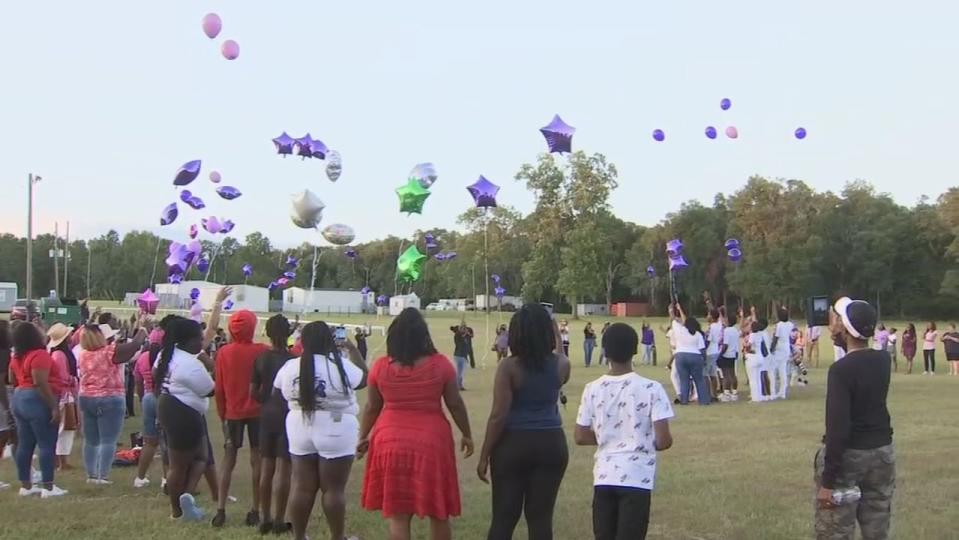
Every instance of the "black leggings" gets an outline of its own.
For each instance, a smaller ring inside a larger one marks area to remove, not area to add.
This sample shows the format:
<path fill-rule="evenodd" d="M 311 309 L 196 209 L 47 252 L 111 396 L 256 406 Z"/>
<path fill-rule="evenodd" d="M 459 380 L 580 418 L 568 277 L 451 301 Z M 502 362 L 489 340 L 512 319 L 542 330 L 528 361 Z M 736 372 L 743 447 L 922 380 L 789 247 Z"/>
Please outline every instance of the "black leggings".
<path fill-rule="evenodd" d="M 511 540 L 521 514 L 525 513 L 529 540 L 553 540 L 552 523 L 554 508 L 558 493 L 568 462 L 568 449 L 565 435 L 562 429 L 545 430 L 505 431 L 491 454 L 492 503 L 492 519 L 487 540 Z"/>
<path fill-rule="evenodd" d="M 935 372 L 935 350 L 923 350 L 924 366 L 924 371 Z"/>

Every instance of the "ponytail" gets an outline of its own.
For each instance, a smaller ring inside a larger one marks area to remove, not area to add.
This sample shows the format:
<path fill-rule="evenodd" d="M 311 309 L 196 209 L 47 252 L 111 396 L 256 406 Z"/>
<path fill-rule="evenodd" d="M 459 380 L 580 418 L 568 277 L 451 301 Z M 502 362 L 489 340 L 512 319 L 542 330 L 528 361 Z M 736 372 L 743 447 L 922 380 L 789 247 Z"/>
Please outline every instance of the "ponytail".
<path fill-rule="evenodd" d="M 336 365 L 343 386 L 342 390 L 344 395 L 348 395 L 351 389 L 339 351 L 334 341 L 333 333 L 327 324 L 321 321 L 314 321 L 303 327 L 301 336 L 303 348 L 303 353 L 299 360 L 299 390 L 297 400 L 301 410 L 307 417 L 311 417 L 316 408 L 316 390 L 315 355 L 321 355 L 329 359 Z"/>
<path fill-rule="evenodd" d="M 191 320 L 178 316 L 171 315 L 164 318 L 160 325 L 164 332 L 162 343 L 159 353 L 159 358 L 153 371 L 154 391 L 156 395 L 160 395 L 167 378 L 174 350 L 179 342 L 187 339 L 198 331 L 199 325 Z M 150 359 L 155 358 L 151 347 Z"/>
<path fill-rule="evenodd" d="M 342 389 L 344 396 L 349 395 L 351 388 L 348 377 L 345 370 L 339 348 L 334 346 L 332 351 L 333 361 L 336 366 L 339 373 L 342 385 Z"/>
<path fill-rule="evenodd" d="M 154 385 L 154 390 L 155 394 L 159 395 L 165 382 L 169 369 L 170 362 L 175 348 L 175 342 L 168 332 L 164 337 L 163 344 L 159 356 L 159 360 L 153 373 Z"/>

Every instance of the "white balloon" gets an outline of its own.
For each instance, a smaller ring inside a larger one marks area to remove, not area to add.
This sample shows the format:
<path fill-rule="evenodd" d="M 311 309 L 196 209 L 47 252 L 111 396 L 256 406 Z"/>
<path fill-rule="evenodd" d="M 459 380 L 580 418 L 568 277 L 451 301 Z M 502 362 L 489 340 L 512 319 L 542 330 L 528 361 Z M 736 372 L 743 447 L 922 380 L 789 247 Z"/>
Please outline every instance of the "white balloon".
<path fill-rule="evenodd" d="M 342 173 L 342 161 L 339 152 L 332 150 L 327 154 L 326 174 L 332 182 L 336 182 Z"/>
<path fill-rule="evenodd" d="M 327 241 L 335 245 L 346 245 L 352 242 L 355 238 L 355 233 L 351 226 L 343 224 L 332 224 L 323 229 L 322 234 Z"/>
<path fill-rule="evenodd" d="M 417 179 L 420 184 L 424 189 L 428 189 L 437 181 L 438 177 L 435 167 L 433 163 L 426 162 L 417 164 L 410 173 L 410 177 Z"/>

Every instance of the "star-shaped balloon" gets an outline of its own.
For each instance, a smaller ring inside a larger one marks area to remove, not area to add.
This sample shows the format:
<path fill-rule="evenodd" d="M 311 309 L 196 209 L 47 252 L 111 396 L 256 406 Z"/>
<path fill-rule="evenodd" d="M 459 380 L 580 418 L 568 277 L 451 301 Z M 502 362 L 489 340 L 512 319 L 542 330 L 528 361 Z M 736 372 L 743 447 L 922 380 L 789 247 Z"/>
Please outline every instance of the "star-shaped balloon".
<path fill-rule="evenodd" d="M 307 189 L 294 196 L 292 200 L 293 205 L 294 215 L 298 220 L 294 219 L 294 223 L 303 228 L 308 228 L 315 227 L 322 219 L 322 213 L 325 207 L 324 203 L 313 193 Z M 301 226 L 310 223 L 313 225 L 305 227 Z"/>
<path fill-rule="evenodd" d="M 188 270 L 195 256 L 195 255 L 187 245 L 174 242 L 170 244 L 168 257 L 165 261 L 171 273 L 178 273 L 183 274 Z"/>
<path fill-rule="evenodd" d="M 175 202 L 170 204 L 163 209 L 161 213 L 160 222 L 161 226 L 164 226 L 172 224 L 178 216 L 178 209 Z"/>
<path fill-rule="evenodd" d="M 294 145 L 296 141 L 285 132 L 283 132 L 280 136 L 272 140 L 276 148 L 277 153 L 284 156 L 292 154 Z"/>
<path fill-rule="evenodd" d="M 427 256 L 419 252 L 415 245 L 411 245 L 397 260 L 397 276 L 402 280 L 408 282 L 419 281 Z"/>
<path fill-rule="evenodd" d="M 494 289 L 494 293 L 497 298 L 501 299 L 505 296 L 506 292 L 506 289 L 502 287 L 497 287 Z"/>
<path fill-rule="evenodd" d="M 248 277 L 252 276 L 253 272 L 253 266 L 248 263 L 247 263 L 243 265 L 242 270 L 244 277 Z"/>
<path fill-rule="evenodd" d="M 295 139 L 296 151 L 297 154 L 305 159 L 313 157 L 312 146 L 313 142 L 314 142 L 309 133 L 300 138 Z"/>
<path fill-rule="evenodd" d="M 669 258 L 669 271 L 675 271 L 680 270 L 689 266 L 687 262 L 682 255 L 677 255 Z"/>
<path fill-rule="evenodd" d="M 379 306 L 384 306 L 388 304 L 388 297 L 385 295 L 381 295 L 376 298 L 376 304 Z"/>
<path fill-rule="evenodd" d="M 361 294 L 366 295 L 373 291 L 371 289 L 371 288 L 367 286 L 365 286 L 360 290 Z"/>
<path fill-rule="evenodd" d="M 242 194 L 238 189 L 232 186 L 221 186 L 216 189 L 216 193 L 222 198 L 228 200 L 232 200 L 237 198 L 241 196 Z"/>
<path fill-rule="evenodd" d="M 268 290 L 271 292 L 275 290 L 275 289 L 279 287 L 278 283 L 276 281 L 272 281 L 268 286 Z"/>
<path fill-rule="evenodd" d="M 434 235 L 430 233 L 427 233 L 424 235 L 425 245 L 428 250 L 438 248 L 438 244 L 436 243 Z"/>
<path fill-rule="evenodd" d="M 674 239 L 666 243 L 666 254 L 672 256 L 681 254 L 683 248 L 683 244 L 681 240 L 677 239 Z"/>
<path fill-rule="evenodd" d="M 234 306 L 234 302 L 233 301 L 229 299 L 225 301 L 223 305 L 223 309 L 227 311 L 231 310 Z"/>
<path fill-rule="evenodd" d="M 176 172 L 173 184 L 177 186 L 182 186 L 190 184 L 192 181 L 196 179 L 200 172 L 201 166 L 201 160 L 193 160 L 182 165 Z"/>
<path fill-rule="evenodd" d="M 576 129 L 572 126 L 565 123 L 557 113 L 548 125 L 540 129 L 548 144 L 550 153 L 567 153 L 571 152 L 571 141 Z"/>
<path fill-rule="evenodd" d="M 480 208 L 497 207 L 496 196 L 500 188 L 481 175 L 478 180 L 466 188 L 473 198 L 476 207 Z"/>
<path fill-rule="evenodd" d="M 228 219 L 221 222 L 221 227 L 219 232 L 223 234 L 227 234 L 231 232 L 235 226 L 234 222 Z"/>
<path fill-rule="evenodd" d="M 200 197 L 192 196 L 187 199 L 184 202 L 194 210 L 199 210 L 205 208 L 205 203 Z"/>
<path fill-rule="evenodd" d="M 423 187 L 416 178 L 410 178 L 406 184 L 400 187 L 395 190 L 399 198 L 401 212 L 405 212 L 411 215 L 413 213 L 421 214 L 426 199 L 431 195 L 430 191 Z"/>
<path fill-rule="evenodd" d="M 297 267 L 299 263 L 299 260 L 295 257 L 291 255 L 289 256 L 288 256 L 285 263 L 286 267 L 292 269 Z"/>
<path fill-rule="evenodd" d="M 159 303 L 159 298 L 155 295 L 151 289 L 146 289 L 137 299 L 137 303 L 140 310 L 145 313 L 151 314 L 155 314 Z"/>
<path fill-rule="evenodd" d="M 311 144 L 311 153 L 312 157 L 319 159 L 325 159 L 327 154 L 329 151 L 328 147 L 319 139 L 314 139 Z"/>

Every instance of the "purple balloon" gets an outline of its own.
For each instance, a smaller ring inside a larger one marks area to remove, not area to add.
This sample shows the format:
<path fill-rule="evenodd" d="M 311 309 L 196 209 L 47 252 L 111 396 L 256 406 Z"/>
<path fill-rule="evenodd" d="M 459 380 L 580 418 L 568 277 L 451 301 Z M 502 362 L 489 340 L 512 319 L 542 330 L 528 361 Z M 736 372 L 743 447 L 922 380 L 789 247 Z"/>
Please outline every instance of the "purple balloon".
<path fill-rule="evenodd" d="M 550 153 L 567 153 L 571 152 L 571 141 L 576 129 L 576 128 L 565 123 L 557 113 L 548 125 L 540 129 L 548 144 Z"/>
<path fill-rule="evenodd" d="M 494 290 L 494 294 L 498 297 L 496 298 L 502 299 L 505 295 L 506 291 L 505 288 L 500 287 L 496 287 Z"/>
<path fill-rule="evenodd" d="M 796 139 L 797 139 L 801 140 L 805 138 L 807 134 L 806 129 L 802 127 L 800 127 L 796 129 L 794 134 Z"/>
<path fill-rule="evenodd" d="M 192 197 L 192 192 L 189 190 L 185 189 L 180 192 L 180 200 L 185 203 Z"/>
<path fill-rule="evenodd" d="M 739 240 L 738 240 L 734 238 L 730 238 L 725 241 L 724 246 L 727 250 L 730 250 L 734 248 L 739 248 L 740 244 Z"/>
<path fill-rule="evenodd" d="M 176 272 L 171 272 L 168 277 L 169 283 L 174 284 L 178 284 L 182 283 L 183 279 L 183 274 Z"/>
<path fill-rule="evenodd" d="M 309 133 L 300 138 L 295 139 L 296 147 L 296 153 L 305 159 L 313 157 L 312 146 L 313 142 L 314 142 Z"/>
<path fill-rule="evenodd" d="M 497 207 L 496 197 L 500 188 L 481 175 L 478 180 L 466 188 L 474 199 L 475 207 L 480 208 Z"/>
<path fill-rule="evenodd" d="M 491 275 L 491 279 L 495 284 L 499 284 L 501 280 L 501 277 L 497 274 L 493 274 Z"/>
<path fill-rule="evenodd" d="M 248 263 L 247 263 L 243 265 L 242 270 L 244 277 L 248 277 L 252 276 L 253 272 L 253 266 Z"/>
<path fill-rule="evenodd" d="M 381 295 L 376 298 L 376 304 L 380 306 L 384 306 L 388 304 L 388 297 L 385 295 Z"/>
<path fill-rule="evenodd" d="M 238 198 L 243 194 L 236 188 L 231 186 L 221 186 L 216 189 L 217 194 L 224 199 L 228 200 L 232 200 Z"/>
<path fill-rule="evenodd" d="M 344 253 L 345 256 L 351 259 L 355 259 L 358 255 L 354 248 L 350 247 L 351 248 L 347 248 L 347 249 Z"/>
<path fill-rule="evenodd" d="M 178 209 L 176 203 L 174 202 L 165 207 L 162 211 L 160 221 L 161 226 L 171 225 L 178 217 Z"/>
<path fill-rule="evenodd" d="M 446 255 L 447 260 L 452 260 L 456 258 L 458 253 L 450 251 L 452 252 L 448 252 Z"/>
<path fill-rule="evenodd" d="M 447 257 L 444 253 L 438 253 L 434 255 L 434 258 L 438 261 L 444 261 L 448 258 Z"/>
<path fill-rule="evenodd" d="M 655 269 L 651 264 L 650 266 L 648 266 L 646 270 L 647 276 L 651 277 L 655 277 L 656 274 Z"/>
<path fill-rule="evenodd" d="M 190 292 L 190 298 L 193 300 L 197 300 L 200 296 L 200 290 L 197 288 L 192 288 Z"/>
<path fill-rule="evenodd" d="M 669 258 L 669 267 L 670 271 L 680 270 L 689 266 L 687 262 L 682 255 L 677 255 L 677 256 Z"/>
<path fill-rule="evenodd" d="M 287 257 L 286 263 L 285 263 L 288 268 L 292 269 L 297 267 L 299 262 L 299 260 L 295 257 L 291 255 Z"/>
<path fill-rule="evenodd" d="M 188 245 L 181 244 L 176 242 L 172 242 L 169 247 L 169 254 L 165 261 L 171 273 L 185 273 L 189 268 L 195 256 L 195 255 Z"/>
<path fill-rule="evenodd" d="M 223 234 L 227 234 L 231 232 L 235 226 L 235 223 L 228 219 L 221 222 L 221 227 L 219 232 Z"/>
<path fill-rule="evenodd" d="M 734 126 L 729 126 L 725 128 L 725 133 L 727 137 L 731 139 L 735 139 L 738 138 L 738 129 Z"/>
<path fill-rule="evenodd" d="M 230 310 L 234 307 L 234 303 L 233 301 L 228 299 L 224 302 L 223 307 L 224 310 Z"/>
<path fill-rule="evenodd" d="M 288 278 L 286 279 L 292 280 L 296 278 L 296 272 L 292 271 L 287 271 L 283 273 L 283 277 Z"/>
<path fill-rule="evenodd" d="M 222 180 L 221 174 L 217 171 L 212 171 L 209 176 L 209 180 L 213 183 L 218 183 Z"/>
<path fill-rule="evenodd" d="M 187 185 L 197 178 L 201 169 L 201 160 L 193 160 L 182 165 L 176 172 L 173 184 L 177 186 L 182 186 Z"/>
<path fill-rule="evenodd" d="M 678 239 L 674 239 L 666 243 L 666 253 L 671 256 L 681 254 L 683 247 L 684 247 L 682 241 Z"/>
<path fill-rule="evenodd" d="M 731 108 L 731 100 L 728 98 L 723 98 L 720 103 L 721 109 L 723 110 L 727 110 Z"/>
<path fill-rule="evenodd" d="M 660 142 L 664 141 L 665 137 L 665 134 L 663 130 L 659 129 L 654 129 L 653 133 L 653 137 L 656 141 Z"/>
<path fill-rule="evenodd" d="M 366 295 L 370 293 L 372 291 L 370 287 L 366 286 L 364 286 L 361 290 L 360 292 L 364 295 Z"/>
<path fill-rule="evenodd" d="M 191 224 L 188 231 L 189 236 L 191 239 L 195 239 L 198 235 L 198 229 L 196 225 L 195 224 Z"/>
<path fill-rule="evenodd" d="M 222 226 L 219 220 L 214 216 L 209 216 L 211 217 L 201 219 L 201 223 L 204 229 L 211 234 L 215 234 L 221 231 Z"/>
<path fill-rule="evenodd" d="M 221 48 L 221 52 L 224 58 L 228 60 L 235 60 L 239 55 L 239 46 L 237 42 L 233 40 L 227 40 L 223 42 Z"/>
<path fill-rule="evenodd" d="M 187 199 L 183 201 L 194 210 L 199 210 L 205 208 L 205 203 L 200 197 L 192 196 Z"/>
<path fill-rule="evenodd" d="M 715 127 L 713 126 L 707 126 L 705 129 L 705 135 L 710 139 L 716 139 L 717 135 L 717 131 Z"/>
<path fill-rule="evenodd" d="M 311 149 L 312 157 L 319 159 L 325 159 L 327 154 L 329 151 L 328 147 L 320 140 L 314 139 L 311 144 Z"/>
<path fill-rule="evenodd" d="M 742 251 L 737 247 L 735 248 L 729 249 L 728 253 L 728 257 L 730 261 L 735 263 L 740 261 L 743 255 Z"/>
<path fill-rule="evenodd" d="M 222 28 L 222 22 L 220 17 L 215 13 L 209 13 L 202 18 L 202 27 L 205 34 L 208 38 L 213 39 L 218 36 Z"/>
<path fill-rule="evenodd" d="M 283 132 L 279 137 L 272 139 L 273 142 L 276 148 L 277 153 L 281 155 L 289 155 L 293 153 L 293 148 L 296 141 L 285 132 Z"/>
<path fill-rule="evenodd" d="M 201 257 L 197 262 L 197 268 L 200 273 L 205 273 L 209 270 L 210 266 L 210 261 L 205 257 Z"/>
<path fill-rule="evenodd" d="M 284 287 L 289 284 L 290 281 L 289 278 L 283 277 L 281 277 L 276 280 L 277 285 L 280 287 Z"/>

